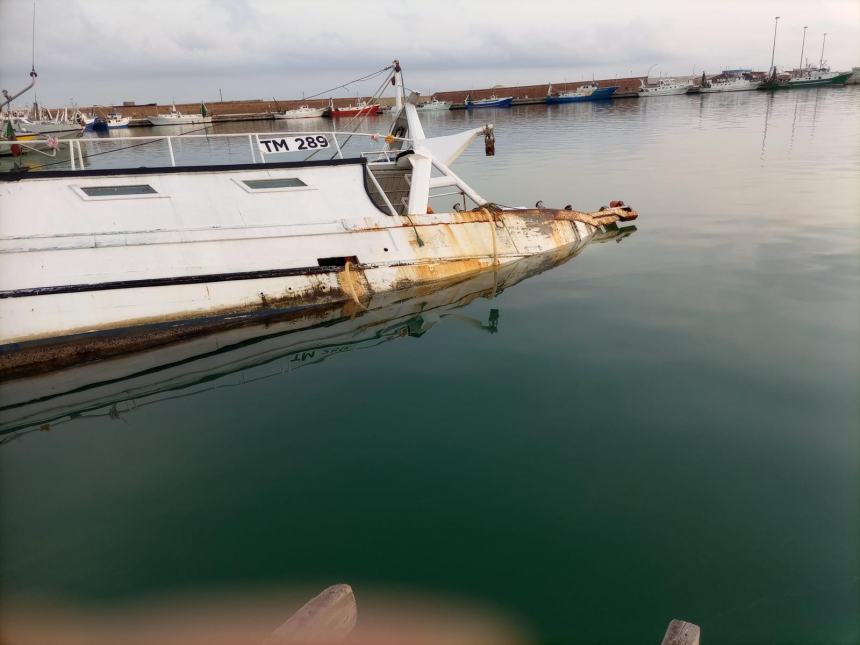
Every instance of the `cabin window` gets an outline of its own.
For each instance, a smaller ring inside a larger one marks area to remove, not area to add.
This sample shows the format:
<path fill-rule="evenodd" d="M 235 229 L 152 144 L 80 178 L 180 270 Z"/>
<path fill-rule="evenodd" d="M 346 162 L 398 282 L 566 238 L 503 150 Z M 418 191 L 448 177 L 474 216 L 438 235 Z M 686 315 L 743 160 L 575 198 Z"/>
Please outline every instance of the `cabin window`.
<path fill-rule="evenodd" d="M 242 180 L 243 184 L 252 190 L 280 189 L 287 188 L 294 188 L 307 187 L 307 184 L 300 179 L 293 177 L 285 178 L 262 179 L 252 180 Z"/>
<path fill-rule="evenodd" d="M 156 195 L 157 191 L 147 184 L 142 185 L 123 185 L 101 186 L 81 186 L 79 190 L 89 197 L 116 197 L 146 195 Z"/>
<path fill-rule="evenodd" d="M 124 199 L 134 199 L 165 198 L 169 196 L 160 193 L 150 185 L 146 184 L 119 184 L 115 185 L 86 186 L 74 185 L 69 186 L 80 198 L 86 201 L 94 201 Z"/>

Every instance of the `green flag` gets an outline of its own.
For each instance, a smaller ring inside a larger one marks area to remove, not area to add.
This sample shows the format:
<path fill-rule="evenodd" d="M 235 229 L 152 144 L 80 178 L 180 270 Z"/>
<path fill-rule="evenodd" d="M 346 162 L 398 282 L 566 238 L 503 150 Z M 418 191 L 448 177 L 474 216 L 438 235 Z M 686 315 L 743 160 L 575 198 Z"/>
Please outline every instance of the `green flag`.
<path fill-rule="evenodd" d="M 203 103 L 202 102 L 200 107 L 201 109 L 201 114 L 203 117 L 207 117 L 208 115 L 207 109 Z"/>
<path fill-rule="evenodd" d="M 4 132 L 4 137 L 8 140 L 15 140 L 15 134 L 14 129 L 11 122 L 11 118 L 6 121 Z"/>

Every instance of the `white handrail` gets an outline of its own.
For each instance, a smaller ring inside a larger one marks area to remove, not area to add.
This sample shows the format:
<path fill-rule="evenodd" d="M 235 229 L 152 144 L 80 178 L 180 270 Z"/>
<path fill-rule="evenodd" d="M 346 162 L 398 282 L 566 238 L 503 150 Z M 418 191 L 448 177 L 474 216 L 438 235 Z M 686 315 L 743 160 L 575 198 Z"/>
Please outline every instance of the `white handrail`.
<path fill-rule="evenodd" d="M 255 143 L 259 150 L 261 137 L 267 139 L 282 137 L 312 136 L 321 135 L 332 138 L 337 158 L 344 159 L 344 152 L 338 137 L 361 137 L 375 141 L 390 141 L 378 134 L 372 133 L 337 131 L 294 131 L 288 132 L 240 133 L 171 135 L 154 135 L 134 137 L 82 137 L 61 141 L 61 143 L 69 142 L 70 168 L 74 170 L 84 168 L 84 156 L 82 143 L 91 143 L 95 145 L 105 143 L 129 143 L 133 144 L 166 142 L 171 166 L 178 166 L 175 156 L 173 140 L 200 139 L 210 140 L 222 138 L 226 139 L 247 137 L 252 163 L 267 164 L 266 154 L 255 152 Z M 391 161 L 390 151 L 386 149 L 359 152 L 358 155 L 365 158 L 376 157 Z M 0 140 L 0 149 L 24 143 L 20 141 Z M 120 152 L 125 148 L 121 146 L 114 150 L 106 150 L 98 154 L 106 154 L 114 152 Z M 410 143 L 413 139 L 404 137 L 395 137 L 394 140 Z M 42 143 L 43 139 L 29 140 L 29 143 Z M 288 151 L 292 153 L 299 151 Z"/>

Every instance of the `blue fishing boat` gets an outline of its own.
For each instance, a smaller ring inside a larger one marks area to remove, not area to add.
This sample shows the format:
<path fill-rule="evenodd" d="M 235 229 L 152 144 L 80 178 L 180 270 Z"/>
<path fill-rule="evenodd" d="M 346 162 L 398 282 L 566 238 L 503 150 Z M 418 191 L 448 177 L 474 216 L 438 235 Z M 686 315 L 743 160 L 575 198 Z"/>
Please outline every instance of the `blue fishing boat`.
<path fill-rule="evenodd" d="M 552 94 L 552 86 L 550 85 L 546 99 L 546 104 L 554 104 L 589 101 L 604 100 L 610 99 L 618 88 L 615 86 L 602 88 L 595 84 L 587 84 L 570 91 L 556 94 Z"/>
<path fill-rule="evenodd" d="M 466 97 L 465 105 L 466 109 L 470 109 L 496 107 L 509 107 L 512 105 L 513 97 L 504 97 L 500 98 L 493 95 L 486 99 L 472 100 L 470 95 Z"/>

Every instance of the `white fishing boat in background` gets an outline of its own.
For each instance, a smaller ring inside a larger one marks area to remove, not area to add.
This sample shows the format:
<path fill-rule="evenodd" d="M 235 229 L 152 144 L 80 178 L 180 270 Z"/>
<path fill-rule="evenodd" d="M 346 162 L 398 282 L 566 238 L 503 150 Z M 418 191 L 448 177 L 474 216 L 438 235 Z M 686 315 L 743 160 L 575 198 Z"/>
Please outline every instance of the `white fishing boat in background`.
<path fill-rule="evenodd" d="M 40 135 L 60 137 L 64 138 L 78 135 L 84 127 L 74 121 L 52 120 L 31 120 L 26 117 L 14 117 L 10 119 L 13 127 L 18 135 L 28 134 L 36 134 Z"/>
<path fill-rule="evenodd" d="M 435 98 L 430 101 L 420 104 L 416 106 L 417 111 L 426 112 L 444 110 L 449 110 L 453 103 L 449 101 L 441 101 Z"/>
<path fill-rule="evenodd" d="M 708 79 L 703 71 L 699 91 L 702 93 L 710 93 L 753 90 L 758 89 L 763 81 L 753 78 L 751 69 L 734 69 L 722 71 L 720 75 Z"/>
<path fill-rule="evenodd" d="M 678 81 L 672 78 L 661 79 L 655 84 L 650 84 L 640 81 L 641 86 L 637 93 L 641 97 L 657 96 L 686 94 L 694 87 L 693 83 L 686 81 Z"/>
<path fill-rule="evenodd" d="M 402 289 L 431 285 L 501 268 L 528 257 L 573 247 L 638 214 L 619 201 L 592 212 L 561 208 L 499 206 L 484 198 L 450 168 L 472 142 L 483 137 L 487 154 L 494 154 L 495 129 L 489 125 L 439 137 L 426 137 L 411 95 L 406 102 L 398 61 L 383 69 L 388 75 L 379 92 L 394 81 L 396 114 L 388 134 L 327 131 L 111 138 L 109 142 L 131 156 L 123 167 L 87 168 L 90 151 L 103 161 L 105 139 L 60 141 L 71 152 L 69 168 L 44 171 L 0 173 L 0 333 L 0 372 L 35 364 L 48 367 L 59 358 L 85 360 L 109 339 L 110 352 L 145 343 L 147 338 L 180 338 L 214 319 L 238 320 L 280 311 L 336 306 L 366 310 L 378 299 Z M 245 145 L 253 162 L 229 163 L 211 155 Z M 177 153 L 196 146 L 209 162 L 177 163 Z M 143 157 L 136 149 L 150 142 Z M 153 153 L 162 149 L 163 162 Z"/>
<path fill-rule="evenodd" d="M 326 106 L 318 108 L 312 108 L 307 105 L 303 105 L 297 108 L 273 113 L 274 119 L 293 119 L 316 118 L 320 118 L 326 116 L 330 110 L 329 106 Z"/>
<path fill-rule="evenodd" d="M 34 134 L 58 137 L 63 137 L 75 136 L 81 132 L 83 127 L 76 119 L 74 114 L 70 117 L 68 107 L 54 112 L 41 107 L 35 102 L 25 116 L 11 114 L 3 118 L 10 121 L 17 134 Z"/>
<path fill-rule="evenodd" d="M 208 124 L 212 123 L 212 118 L 204 104 L 200 103 L 200 114 L 184 114 L 179 111 L 173 103 L 170 112 L 166 114 L 159 114 L 156 116 L 147 117 L 150 122 L 153 126 L 175 125 L 186 124 Z"/>

